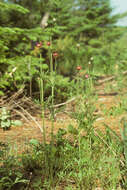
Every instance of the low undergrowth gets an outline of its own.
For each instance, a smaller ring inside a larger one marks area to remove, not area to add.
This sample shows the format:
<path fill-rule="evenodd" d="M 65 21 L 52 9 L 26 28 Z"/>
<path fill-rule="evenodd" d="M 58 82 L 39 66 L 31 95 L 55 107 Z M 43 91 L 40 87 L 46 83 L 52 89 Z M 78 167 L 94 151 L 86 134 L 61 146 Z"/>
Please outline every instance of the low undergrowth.
<path fill-rule="evenodd" d="M 89 74 L 84 81 L 77 75 L 75 86 L 75 94 L 76 98 L 74 111 L 70 115 L 75 121 L 75 126 L 71 123 L 64 129 L 59 129 L 56 135 L 54 132 L 55 123 L 54 120 L 54 85 L 55 76 L 52 70 L 51 72 L 51 89 L 52 93 L 51 100 L 51 125 L 50 142 L 47 143 L 46 138 L 46 133 L 44 109 L 45 110 L 43 92 L 43 76 L 42 76 L 41 91 L 40 89 L 42 110 L 42 141 L 40 142 L 35 139 L 33 139 L 29 142 L 27 150 L 21 154 L 16 154 L 16 157 L 11 150 L 11 145 L 0 142 L 0 190 L 43 190 L 41 189 L 50 190 L 63 190 L 61 189 L 69 190 L 73 189 L 78 190 L 82 190 L 86 189 L 91 190 L 95 190 L 99 188 L 105 190 L 116 190 L 127 189 L 127 121 L 125 117 L 121 121 L 123 128 L 119 137 L 109 126 L 105 125 L 105 132 L 103 132 L 94 128 L 94 123 L 97 119 L 97 115 L 95 115 L 97 97 L 93 94 L 93 85 L 92 78 Z M 126 103 L 120 105 L 125 108 Z M 71 135 L 71 140 L 67 137 Z"/>
<path fill-rule="evenodd" d="M 71 142 L 64 138 L 65 131 L 61 129 L 58 132 L 56 136 L 56 141 L 53 145 L 36 142 L 31 143 L 32 147 L 25 153 L 18 157 L 13 156 L 8 154 L 8 146 L 4 144 L 1 144 L 0 161 L 1 161 L 0 174 L 1 177 L 0 182 L 0 190 L 9 189 L 25 189 L 23 190 L 31 189 L 29 190 L 36 189 L 88 189 L 95 189 L 99 187 L 103 189 L 127 189 L 126 174 L 127 167 L 126 140 L 126 135 L 122 140 L 109 128 L 106 129 L 106 135 L 96 130 L 96 134 L 93 130 L 89 135 L 78 137 L 80 133 L 74 133 L 75 140 Z"/>
<path fill-rule="evenodd" d="M 0 148 L 1 146 L 0 155 L 0 190 L 13 190 L 17 189 L 22 190 L 32 190 L 34 189 L 39 190 L 43 189 L 48 190 L 52 189 L 53 190 L 61 189 L 69 190 L 73 189 L 78 190 L 82 190 L 86 189 L 90 190 L 94 190 L 98 188 L 106 190 L 119 189 L 127 189 L 126 170 L 127 172 L 127 122 L 124 117 L 121 121 L 123 126 L 123 130 L 121 132 L 121 136 L 119 136 L 112 130 L 107 125 L 104 133 L 98 130 L 94 129 L 93 125 L 96 118 L 93 113 L 95 109 L 93 102 L 94 101 L 93 97 L 88 99 L 88 95 L 83 97 L 83 99 L 80 98 L 76 107 L 76 111 L 71 116 L 77 121 L 77 126 L 69 124 L 68 128 L 64 129 L 59 129 L 56 135 L 51 133 L 51 140 L 48 144 L 46 141 L 39 142 L 35 139 L 32 139 L 29 143 L 29 149 L 20 155 L 16 156 L 9 152 L 10 147 L 9 144 L 3 144 L 1 141 Z M 71 141 L 64 137 L 71 134 Z"/>
<path fill-rule="evenodd" d="M 39 72 L 39 78 L 38 80 L 40 92 L 39 104 L 41 105 L 41 110 L 42 126 L 38 125 L 42 136 L 42 141 L 38 142 L 36 139 L 32 139 L 29 143 L 29 149 L 16 157 L 10 150 L 11 146 L 8 144 L 0 143 L 0 190 L 17 190 L 15 189 L 24 190 L 63 190 L 61 189 L 69 190 L 73 189 L 80 190 L 97 190 L 98 188 L 108 190 L 127 189 L 127 122 L 124 117 L 121 121 L 123 128 L 121 131 L 121 136 L 118 136 L 109 126 L 105 125 L 105 133 L 94 129 L 94 123 L 98 116 L 95 114 L 97 98 L 94 88 L 95 80 L 95 72 L 88 69 L 82 77 L 82 69 L 80 65 L 76 67 L 76 73 L 72 82 L 68 86 L 69 81 L 59 77 L 56 73 L 56 68 L 53 67 L 53 55 L 56 63 L 58 54 L 52 52 L 52 48 L 49 46 L 49 53 L 50 67 L 48 76 L 47 78 L 47 73 L 43 67 L 41 54 L 40 53 Z M 71 97 L 75 98 L 75 103 L 73 112 L 68 113 L 75 121 L 75 126 L 71 123 L 64 129 L 59 129 L 56 135 L 54 132 L 55 124 L 55 107 L 56 99 L 60 100 L 67 97 Z M 109 110 L 104 110 L 106 116 L 110 116 L 112 115 L 116 116 L 120 113 L 126 112 L 126 101 L 122 101 L 118 107 L 113 107 L 109 113 Z M 45 111 L 48 107 L 50 111 L 50 118 L 51 125 L 50 134 L 50 141 L 48 144 L 46 140 Z M 4 118 L 1 119 L 6 128 L 11 125 L 6 124 L 8 120 L 11 122 L 9 114 L 3 114 Z M 45 99 L 45 92 L 47 83 L 50 91 L 50 95 L 49 98 Z M 42 44 L 37 44 L 38 50 Z M 71 136 L 71 140 L 66 137 Z M 61 96 L 61 91 L 64 94 Z M 31 87 L 30 89 L 31 94 L 32 94 Z M 59 92 L 59 86 L 61 90 Z"/>

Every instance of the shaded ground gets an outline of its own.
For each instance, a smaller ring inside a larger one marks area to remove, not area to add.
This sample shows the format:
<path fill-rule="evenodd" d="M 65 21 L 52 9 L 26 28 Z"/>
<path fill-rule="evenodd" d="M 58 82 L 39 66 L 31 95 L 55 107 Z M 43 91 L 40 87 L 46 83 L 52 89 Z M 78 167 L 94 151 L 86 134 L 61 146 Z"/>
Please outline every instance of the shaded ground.
<path fill-rule="evenodd" d="M 117 133 L 120 134 L 120 128 L 122 128 L 121 119 L 124 116 L 126 116 L 125 112 L 126 102 L 123 101 L 127 99 L 126 93 L 126 89 L 124 93 L 126 95 L 119 95 L 106 94 L 105 91 L 105 86 L 101 84 L 101 87 L 97 87 L 97 90 L 100 94 L 96 103 L 96 113 L 95 113 L 98 117 L 95 123 L 95 129 L 105 130 L 105 124 L 107 125 Z M 10 130 L 4 132 L 1 128 L 0 131 L 0 141 L 7 142 L 8 142 L 13 145 L 13 149 L 17 152 L 17 148 L 18 146 L 18 150 L 22 150 L 23 151 L 27 149 L 28 143 L 30 139 L 38 139 L 40 142 L 43 138 L 43 135 L 38 127 L 34 121 L 30 121 L 29 123 L 23 122 L 23 126 L 21 127 L 16 127 L 12 126 Z M 61 128 L 66 129 L 69 124 L 76 124 L 75 121 L 70 118 L 67 114 L 63 113 L 58 113 L 56 116 L 56 120 L 54 124 L 54 132 L 56 133 L 60 127 Z M 50 136 L 51 130 L 51 123 L 49 119 L 45 119 L 45 125 L 47 137 L 48 141 Z M 40 125 L 41 127 L 41 118 L 37 117 L 33 117 Z"/>

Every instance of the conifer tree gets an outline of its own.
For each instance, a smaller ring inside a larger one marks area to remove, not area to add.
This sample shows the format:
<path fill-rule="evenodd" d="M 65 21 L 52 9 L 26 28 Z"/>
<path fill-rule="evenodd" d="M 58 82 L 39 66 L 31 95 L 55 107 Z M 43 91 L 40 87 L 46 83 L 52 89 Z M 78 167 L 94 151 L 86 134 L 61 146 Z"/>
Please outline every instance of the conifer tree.
<path fill-rule="evenodd" d="M 38 41 L 47 41 L 52 38 L 53 47 L 53 51 L 57 50 L 60 54 L 59 59 L 60 63 L 57 68 L 62 71 L 64 75 L 68 75 L 73 74 L 77 64 L 81 64 L 86 67 L 91 57 L 94 57 L 94 62 L 97 66 L 102 63 L 106 68 L 110 68 L 108 64 L 106 67 L 107 61 L 111 66 L 112 62 L 111 47 L 113 41 L 117 40 L 121 35 L 121 30 L 115 25 L 118 20 L 119 19 L 126 15 L 112 15 L 112 9 L 110 5 L 110 0 L 62 0 L 33 0 L 32 2 L 28 0 L 12 0 L 4 1 L 4 0 L 0 2 L 0 54 L 1 56 L 0 63 L 2 66 L 4 74 L 5 68 L 11 69 L 16 63 L 25 61 L 26 57 L 31 54 L 31 40 Z M 40 25 L 46 13 L 48 16 L 47 23 L 47 27 L 41 28 Z M 77 43 L 80 44 L 80 50 L 76 45 Z M 43 54 L 43 58 L 47 59 L 46 55 Z"/>
<path fill-rule="evenodd" d="M 12 17 L 12 15 L 15 16 L 13 15 L 23 18 L 27 14 L 29 14 L 29 10 L 17 4 L 5 2 L 0 2 L 0 69 L 1 67 L 0 72 L 1 77 L 0 84 L 0 94 L 4 93 L 3 92 L 3 89 L 10 88 L 14 89 L 13 88 L 14 83 L 13 79 L 17 80 L 17 85 L 14 87 L 18 88 L 18 85 L 22 83 L 24 79 L 28 81 L 27 72 L 28 68 L 27 67 L 27 63 L 26 65 L 24 64 L 26 59 L 25 56 L 29 55 L 30 49 L 30 41 L 34 38 L 36 38 L 42 34 L 42 30 L 38 28 L 36 29 L 37 33 L 36 33 L 34 29 L 29 30 L 24 28 L 20 28 L 18 22 L 16 22 L 17 18 L 18 17 Z M 15 79 L 12 76 L 12 71 L 14 71 L 15 69 Z"/>
<path fill-rule="evenodd" d="M 84 56 L 84 63 L 82 64 L 88 64 L 90 58 L 94 56 L 96 64 L 99 62 L 105 63 L 109 61 L 110 53 L 110 47 L 112 42 L 117 40 L 121 35 L 121 31 L 119 29 L 116 25 L 117 21 L 126 15 L 127 14 L 122 14 L 112 15 L 112 9 L 110 4 L 110 0 L 77 0 L 73 9 L 73 17 L 71 17 L 69 25 L 69 35 L 81 43 L 84 48 L 86 52 Z M 105 49 L 105 46 L 109 47 Z M 108 68 L 110 68 L 109 65 Z"/>

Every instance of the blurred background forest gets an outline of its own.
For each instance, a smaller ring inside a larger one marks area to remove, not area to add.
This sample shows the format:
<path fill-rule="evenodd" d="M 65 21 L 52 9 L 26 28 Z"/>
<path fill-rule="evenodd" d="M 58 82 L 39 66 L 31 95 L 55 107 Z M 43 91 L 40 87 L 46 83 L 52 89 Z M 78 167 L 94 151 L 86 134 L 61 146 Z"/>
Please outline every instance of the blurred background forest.
<path fill-rule="evenodd" d="M 91 71 L 93 76 L 98 76 L 104 74 L 112 74 L 126 70 L 127 62 L 127 51 L 126 47 L 127 41 L 127 27 L 117 26 L 116 24 L 118 20 L 126 16 L 127 14 L 120 14 L 112 15 L 112 9 L 110 4 L 110 0 L 51 0 L 1 0 L 0 3 L 0 96 L 14 92 L 23 87 L 26 89 L 26 94 L 30 95 L 32 94 L 37 99 L 36 95 L 39 90 L 40 64 L 45 71 L 45 75 L 49 75 L 49 66 L 50 62 L 49 53 L 49 48 L 52 53 L 57 53 L 57 58 L 53 58 L 53 62 L 55 62 L 56 76 L 56 84 L 55 84 L 58 94 L 63 93 L 58 101 L 61 102 L 61 99 L 66 99 L 68 93 L 68 89 L 72 83 L 73 79 L 77 72 L 76 67 L 81 65 L 82 73 Z M 48 83 L 45 86 L 45 97 L 50 94 Z M 41 48 L 37 48 L 37 43 L 41 44 Z M 29 86 L 31 86 L 31 93 L 29 90 Z"/>

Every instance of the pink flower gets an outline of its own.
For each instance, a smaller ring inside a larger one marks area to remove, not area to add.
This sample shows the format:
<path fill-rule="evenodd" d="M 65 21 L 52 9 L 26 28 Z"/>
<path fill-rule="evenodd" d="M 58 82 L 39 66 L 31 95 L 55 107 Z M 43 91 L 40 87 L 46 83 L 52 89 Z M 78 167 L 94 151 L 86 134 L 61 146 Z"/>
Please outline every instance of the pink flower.
<path fill-rule="evenodd" d="M 77 70 L 81 70 L 81 66 L 77 66 L 76 70 L 77 68 Z"/>
<path fill-rule="evenodd" d="M 88 79 L 89 77 L 89 75 L 87 74 L 85 74 L 85 78 Z"/>
<path fill-rule="evenodd" d="M 41 48 L 42 46 L 42 42 L 38 43 L 37 43 L 36 47 Z"/>

